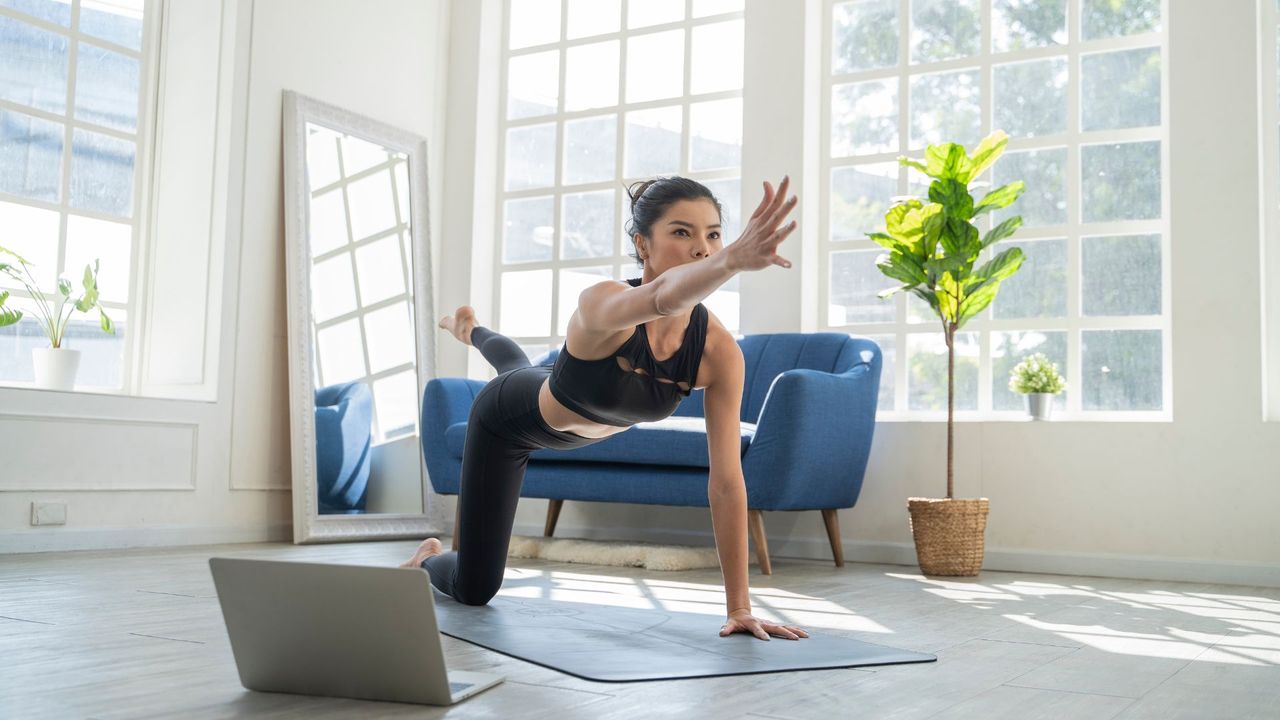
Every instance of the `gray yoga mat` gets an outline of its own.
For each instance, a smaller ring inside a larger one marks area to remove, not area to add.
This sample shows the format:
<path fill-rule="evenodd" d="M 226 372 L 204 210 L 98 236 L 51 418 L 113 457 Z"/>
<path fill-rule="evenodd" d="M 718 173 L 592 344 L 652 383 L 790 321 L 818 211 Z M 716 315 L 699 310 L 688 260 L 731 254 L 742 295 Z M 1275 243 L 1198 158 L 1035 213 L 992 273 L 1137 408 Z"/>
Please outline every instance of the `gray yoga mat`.
<path fill-rule="evenodd" d="M 501 653 L 588 680 L 615 682 L 670 679 L 937 661 L 935 656 L 856 640 L 802 625 L 811 637 L 793 640 L 774 637 L 767 642 L 744 632 L 720 638 L 719 629 L 725 619 L 720 615 L 677 612 L 497 595 L 485 606 L 464 605 L 433 588 L 438 624 L 442 633 Z"/>

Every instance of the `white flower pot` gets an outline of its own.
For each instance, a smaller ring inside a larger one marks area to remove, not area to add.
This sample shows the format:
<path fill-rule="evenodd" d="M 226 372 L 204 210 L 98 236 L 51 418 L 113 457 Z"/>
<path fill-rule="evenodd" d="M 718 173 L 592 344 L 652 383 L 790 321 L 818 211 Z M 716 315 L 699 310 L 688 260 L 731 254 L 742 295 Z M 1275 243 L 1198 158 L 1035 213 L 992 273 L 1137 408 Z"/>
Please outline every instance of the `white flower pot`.
<path fill-rule="evenodd" d="M 73 390 L 80 359 L 80 351 L 72 349 L 47 347 L 49 348 L 33 348 L 33 362 L 36 387 L 59 390 Z"/>
<path fill-rule="evenodd" d="M 1026 408 L 1028 413 L 1033 421 L 1040 420 L 1049 420 L 1050 418 L 1054 393 L 1027 393 L 1025 396 Z"/>

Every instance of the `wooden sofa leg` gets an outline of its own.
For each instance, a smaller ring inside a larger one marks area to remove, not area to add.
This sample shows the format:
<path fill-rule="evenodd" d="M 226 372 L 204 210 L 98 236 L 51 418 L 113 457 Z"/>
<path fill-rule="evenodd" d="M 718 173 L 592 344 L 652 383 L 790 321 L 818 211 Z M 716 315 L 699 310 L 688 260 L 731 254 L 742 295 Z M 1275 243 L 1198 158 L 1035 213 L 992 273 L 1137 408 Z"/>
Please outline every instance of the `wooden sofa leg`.
<path fill-rule="evenodd" d="M 562 505 L 564 501 L 561 499 L 550 499 L 549 502 L 544 532 L 544 537 L 552 537 Z"/>
<path fill-rule="evenodd" d="M 460 515 L 460 495 L 455 512 L 455 522 L 453 527 L 451 543 L 451 550 L 457 551 L 458 547 L 458 539 L 459 533 L 458 531 Z"/>
<path fill-rule="evenodd" d="M 756 548 L 757 555 L 762 574 L 771 575 L 771 567 L 764 527 L 762 510 L 748 509 L 748 522 L 751 536 Z"/>
<path fill-rule="evenodd" d="M 832 550 L 836 567 L 843 567 L 844 563 L 837 511 L 836 509 L 822 509 L 822 513 L 827 533 Z"/>

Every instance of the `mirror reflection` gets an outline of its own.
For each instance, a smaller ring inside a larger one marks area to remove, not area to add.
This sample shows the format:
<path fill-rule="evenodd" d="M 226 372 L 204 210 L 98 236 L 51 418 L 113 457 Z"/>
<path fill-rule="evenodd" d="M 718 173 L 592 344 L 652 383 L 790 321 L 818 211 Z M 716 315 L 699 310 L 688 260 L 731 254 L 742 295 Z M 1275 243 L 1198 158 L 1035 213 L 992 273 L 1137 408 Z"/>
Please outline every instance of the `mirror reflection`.
<path fill-rule="evenodd" d="M 410 217 L 409 157 L 403 152 L 307 120 L 305 138 L 311 285 L 310 338 L 312 344 L 318 508 L 321 515 L 375 513 L 424 513 L 418 439 L 418 394 Z"/>

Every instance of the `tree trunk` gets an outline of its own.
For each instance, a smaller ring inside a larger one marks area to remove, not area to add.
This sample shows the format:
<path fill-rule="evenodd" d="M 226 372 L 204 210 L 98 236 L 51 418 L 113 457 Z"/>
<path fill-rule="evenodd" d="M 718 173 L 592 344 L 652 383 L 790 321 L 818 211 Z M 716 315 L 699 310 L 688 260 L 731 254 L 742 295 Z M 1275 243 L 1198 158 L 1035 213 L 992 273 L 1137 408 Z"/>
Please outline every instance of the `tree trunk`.
<path fill-rule="evenodd" d="M 956 327 L 954 323 L 947 323 L 946 339 L 948 350 L 948 406 L 947 429 L 947 499 L 953 499 L 953 437 L 954 415 L 954 342 Z"/>

